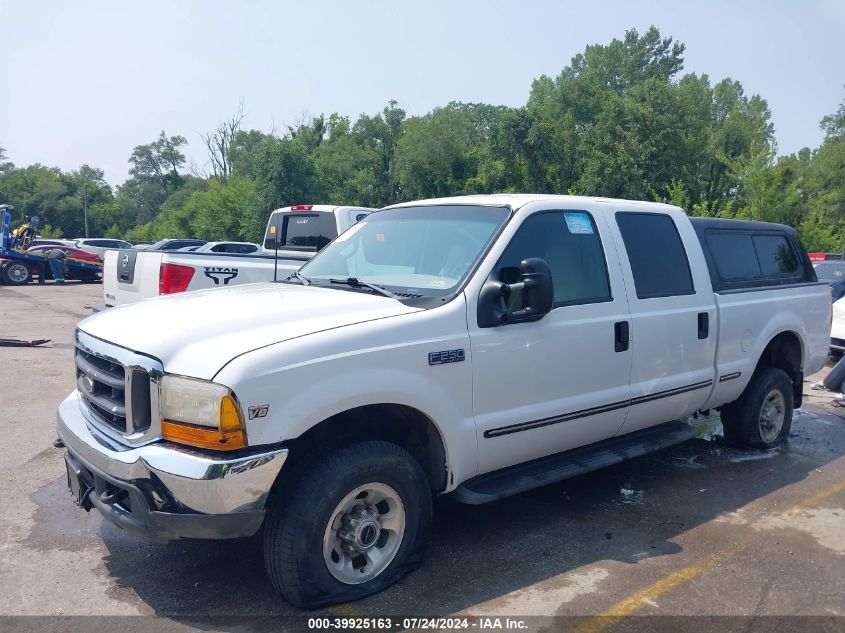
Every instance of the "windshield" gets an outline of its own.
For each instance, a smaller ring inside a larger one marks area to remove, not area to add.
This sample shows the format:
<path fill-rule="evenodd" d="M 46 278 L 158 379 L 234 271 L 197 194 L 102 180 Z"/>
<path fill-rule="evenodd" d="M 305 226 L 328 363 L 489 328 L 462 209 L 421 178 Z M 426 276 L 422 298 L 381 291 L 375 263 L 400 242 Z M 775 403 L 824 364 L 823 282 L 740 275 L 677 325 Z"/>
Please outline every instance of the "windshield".
<path fill-rule="evenodd" d="M 845 280 L 845 261 L 840 261 L 838 262 L 823 262 L 814 265 L 814 269 L 819 280 L 826 281 L 840 281 Z"/>
<path fill-rule="evenodd" d="M 440 206 L 401 207 L 371 214 L 337 238 L 299 271 L 311 281 L 356 278 L 361 281 L 382 286 L 399 295 L 440 296 L 453 293 L 509 215 L 508 208 L 476 205 L 448 205 Z"/>

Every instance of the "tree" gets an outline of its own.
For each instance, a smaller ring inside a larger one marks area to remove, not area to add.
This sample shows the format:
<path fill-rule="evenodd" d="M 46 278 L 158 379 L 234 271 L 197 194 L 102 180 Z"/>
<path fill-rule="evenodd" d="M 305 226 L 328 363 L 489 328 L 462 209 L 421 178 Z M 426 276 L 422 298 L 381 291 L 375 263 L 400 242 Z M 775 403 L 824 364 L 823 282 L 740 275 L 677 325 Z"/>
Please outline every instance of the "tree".
<path fill-rule="evenodd" d="M 365 147 L 374 152 L 377 157 L 377 165 L 375 173 L 374 198 L 381 205 L 388 205 L 400 200 L 400 195 L 395 162 L 395 156 L 397 143 L 403 132 L 406 119 L 406 111 L 399 107 L 397 100 L 391 100 L 381 113 L 374 116 L 362 114 L 353 126 L 353 133 Z"/>
<path fill-rule="evenodd" d="M 235 142 L 240 132 L 240 126 L 245 116 L 243 100 L 241 101 L 238 108 L 230 118 L 220 123 L 214 131 L 201 135 L 206 146 L 214 177 L 221 184 L 225 185 L 232 171 L 233 153 Z"/>
<path fill-rule="evenodd" d="M 0 177 L 14 169 L 14 164 L 10 161 L 7 160 L 6 150 L 0 146 Z"/>
<path fill-rule="evenodd" d="M 94 168 L 84 164 L 77 173 L 81 185 L 83 206 L 84 224 L 84 236 L 89 237 L 88 208 L 89 204 L 88 190 L 89 186 L 107 186 L 104 179 L 104 171 Z"/>
<path fill-rule="evenodd" d="M 313 156 L 318 190 L 328 203 L 339 204 L 351 204 L 365 206 L 380 206 L 382 193 L 378 187 L 379 156 L 372 146 L 368 145 L 360 135 L 354 132 L 349 119 L 333 113 L 328 119 L 326 137 Z"/>
<path fill-rule="evenodd" d="M 243 222 L 243 233 L 254 239 L 263 234 L 268 214 L 271 210 L 294 204 L 312 202 L 318 199 L 318 189 L 313 158 L 298 138 L 274 138 L 263 143 L 255 160 L 255 183 L 257 203 L 248 210 Z"/>
<path fill-rule="evenodd" d="M 233 176 L 226 184 L 220 183 L 214 179 L 210 181 L 208 189 L 194 192 L 185 206 L 185 211 L 193 217 L 190 223 L 193 235 L 209 240 L 240 240 L 259 241 L 248 220 L 255 201 L 255 187 L 251 180 L 245 177 Z"/>
<path fill-rule="evenodd" d="M 820 125 L 825 132 L 825 138 L 821 146 L 811 154 L 802 187 L 806 197 L 808 208 L 807 217 L 801 228 L 803 236 L 818 240 L 820 245 L 824 245 L 825 249 L 842 252 L 845 239 L 845 100 L 836 112 L 822 119 Z"/>
<path fill-rule="evenodd" d="M 183 182 L 178 170 L 185 165 L 185 156 L 180 149 L 188 142 L 183 136 L 178 135 L 167 137 L 163 130 L 158 139 L 150 144 L 136 146 L 129 159 L 131 176 L 141 183 L 155 182 L 160 189 L 162 200 L 174 190 Z"/>

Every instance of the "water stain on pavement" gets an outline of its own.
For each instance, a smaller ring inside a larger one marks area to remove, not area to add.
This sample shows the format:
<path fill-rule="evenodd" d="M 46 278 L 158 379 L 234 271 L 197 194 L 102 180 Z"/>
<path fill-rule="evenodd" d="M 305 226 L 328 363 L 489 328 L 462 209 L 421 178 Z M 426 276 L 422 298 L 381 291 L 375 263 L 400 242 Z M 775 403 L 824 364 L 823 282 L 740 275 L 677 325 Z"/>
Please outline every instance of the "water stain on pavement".
<path fill-rule="evenodd" d="M 100 532 L 101 517 L 95 512 L 86 512 L 72 503 L 65 477 L 61 477 L 40 488 L 30 495 L 30 500 L 37 505 L 29 537 L 24 541 L 24 545 L 42 551 L 51 550 L 76 551 L 84 549 L 101 547 Z"/>

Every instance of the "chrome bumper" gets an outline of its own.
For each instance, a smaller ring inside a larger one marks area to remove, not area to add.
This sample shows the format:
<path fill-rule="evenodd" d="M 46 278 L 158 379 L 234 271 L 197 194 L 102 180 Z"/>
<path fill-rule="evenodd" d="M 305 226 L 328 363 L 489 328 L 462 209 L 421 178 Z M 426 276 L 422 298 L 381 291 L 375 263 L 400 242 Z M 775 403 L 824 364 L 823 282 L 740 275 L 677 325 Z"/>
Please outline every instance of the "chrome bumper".
<path fill-rule="evenodd" d="M 121 445 L 96 430 L 86 419 L 81 408 L 78 394 L 75 390 L 59 406 L 57 417 L 58 436 L 67 448 L 68 469 L 79 469 L 84 480 L 92 489 L 86 500 L 101 512 L 106 519 L 125 530 L 159 540 L 179 538 L 232 538 L 254 534 L 260 527 L 264 517 L 267 496 L 287 457 L 288 450 L 284 448 L 241 456 L 215 456 L 160 442 L 133 448 Z"/>

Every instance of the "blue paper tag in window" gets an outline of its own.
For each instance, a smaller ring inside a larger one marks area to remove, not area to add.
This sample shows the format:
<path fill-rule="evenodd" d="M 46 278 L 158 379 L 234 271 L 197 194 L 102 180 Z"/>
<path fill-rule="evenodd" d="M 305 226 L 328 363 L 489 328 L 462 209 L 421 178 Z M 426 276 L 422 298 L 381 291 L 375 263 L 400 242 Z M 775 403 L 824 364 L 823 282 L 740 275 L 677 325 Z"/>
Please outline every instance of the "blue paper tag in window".
<path fill-rule="evenodd" d="M 593 234 L 594 232 L 591 220 L 588 214 L 584 212 L 565 212 L 564 215 L 568 229 L 571 234 Z"/>

